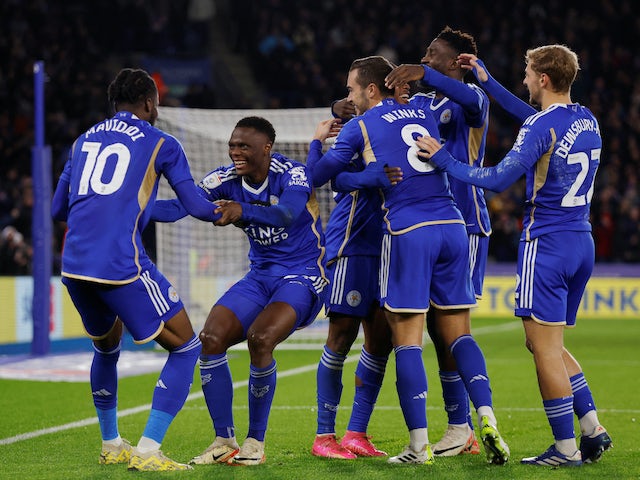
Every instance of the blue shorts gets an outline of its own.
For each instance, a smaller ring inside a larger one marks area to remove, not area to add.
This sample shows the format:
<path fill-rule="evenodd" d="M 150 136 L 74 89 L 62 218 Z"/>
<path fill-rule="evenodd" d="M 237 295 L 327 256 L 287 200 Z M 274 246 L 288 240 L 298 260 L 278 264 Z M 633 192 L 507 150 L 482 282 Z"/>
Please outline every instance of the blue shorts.
<path fill-rule="evenodd" d="M 521 241 L 519 246 L 517 272 L 517 282 L 515 292 L 515 315 L 519 317 L 530 317 L 538 323 L 560 325 L 574 326 L 576 322 L 576 315 L 587 283 L 593 270 L 595 254 L 594 242 L 590 232 L 563 231 L 546 234 L 529 241 Z"/>
<path fill-rule="evenodd" d="M 419 313 L 428 311 L 430 304 L 443 309 L 468 308 L 476 305 L 469 267 L 469 246 L 467 233 L 464 225 L 458 223 L 431 225 L 415 229 L 400 235 L 385 234 L 383 240 L 380 273 L 381 296 L 385 308 L 395 313 Z"/>
<path fill-rule="evenodd" d="M 62 282 L 66 287 L 73 302 L 80 315 L 88 336 L 94 340 L 99 340 L 105 337 L 112 329 L 117 317 L 121 319 L 136 343 L 141 344 L 153 340 L 162 330 L 165 323 L 183 309 L 184 305 L 175 289 L 156 267 L 152 265 L 150 269 L 143 271 L 138 279 L 125 285 L 111 285 L 63 277 Z"/>
<path fill-rule="evenodd" d="M 331 286 L 327 309 L 329 313 L 337 313 L 352 317 L 366 318 L 371 312 L 372 305 L 379 304 L 379 291 L 378 276 L 380 261 L 379 257 L 359 255 L 345 257 L 339 257 L 336 262 L 331 263 L 327 268 L 327 275 L 330 279 Z"/>
<path fill-rule="evenodd" d="M 245 337 L 248 329 L 253 323 L 260 312 L 269 304 L 276 302 L 284 302 L 293 307 L 296 313 L 296 323 L 292 331 L 306 327 L 313 322 L 324 305 L 326 281 L 323 277 L 300 275 L 287 275 L 283 277 L 276 277 L 249 271 L 244 277 L 233 285 L 216 303 L 230 309 L 241 322 Z"/>
<path fill-rule="evenodd" d="M 470 267 L 474 291 L 476 299 L 482 299 L 484 278 L 485 274 L 488 254 L 489 237 L 483 235 L 473 234 L 469 234 L 469 251 Z"/>

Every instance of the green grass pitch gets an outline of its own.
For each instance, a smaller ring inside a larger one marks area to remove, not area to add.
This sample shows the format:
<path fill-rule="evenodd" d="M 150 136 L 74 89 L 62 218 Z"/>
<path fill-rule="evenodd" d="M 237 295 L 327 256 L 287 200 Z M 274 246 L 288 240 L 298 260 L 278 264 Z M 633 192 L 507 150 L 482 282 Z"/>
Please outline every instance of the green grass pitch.
<path fill-rule="evenodd" d="M 577 328 L 566 332 L 566 344 L 581 363 L 594 394 L 601 421 L 610 432 L 614 445 L 600 463 L 573 469 L 552 469 L 519 465 L 519 458 L 542 453 L 553 441 L 541 404 L 532 358 L 524 346 L 524 336 L 520 322 L 514 319 L 493 320 L 473 318 L 474 333 L 486 356 L 500 430 L 511 449 L 511 461 L 503 467 L 486 464 L 484 454 L 437 459 L 433 466 L 391 465 L 383 458 L 342 461 L 312 457 L 310 450 L 315 432 L 315 367 L 320 357 L 320 347 L 316 350 L 276 350 L 279 376 L 266 439 L 266 464 L 256 467 L 198 466 L 191 472 L 167 472 L 150 474 L 127 471 L 125 465 L 98 465 L 100 440 L 88 383 L 41 382 L 0 380 L 0 479 L 121 479 L 145 476 L 156 478 L 222 479 L 391 479 L 411 477 L 442 479 L 640 479 L 639 445 L 634 442 L 640 438 L 640 355 L 638 351 L 640 321 L 608 319 L 579 321 Z M 163 448 L 166 454 L 179 461 L 187 461 L 207 447 L 213 438 L 211 422 L 199 388 L 197 371 L 190 397 L 168 432 Z M 395 392 L 395 366 L 392 356 L 369 431 L 378 447 L 392 454 L 398 453 L 409 440 Z M 429 381 L 428 414 L 430 440 L 436 442 L 447 427 L 432 344 L 426 344 L 423 353 Z M 235 391 L 234 410 L 238 440 L 243 440 L 247 427 L 247 403 L 248 353 L 240 350 L 229 353 L 234 382 L 241 383 Z M 121 379 L 119 393 L 121 411 L 149 405 L 157 373 Z M 348 421 L 353 395 L 353 377 L 356 361 L 345 364 L 343 377 L 344 391 L 337 421 L 337 434 L 342 435 Z M 120 417 L 120 434 L 135 443 L 143 430 L 148 410 L 142 407 L 139 412 Z M 51 428 L 52 432 L 32 437 L 29 433 Z M 5 440 L 19 435 L 25 439 L 9 443 Z"/>

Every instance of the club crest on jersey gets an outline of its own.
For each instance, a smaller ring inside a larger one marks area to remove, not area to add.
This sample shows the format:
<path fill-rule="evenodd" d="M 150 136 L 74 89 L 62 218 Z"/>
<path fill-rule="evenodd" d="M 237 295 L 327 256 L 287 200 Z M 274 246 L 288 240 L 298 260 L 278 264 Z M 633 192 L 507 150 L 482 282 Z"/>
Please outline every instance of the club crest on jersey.
<path fill-rule="evenodd" d="M 202 181 L 202 185 L 207 189 L 213 189 L 219 186 L 222 182 L 217 172 L 213 172 L 205 177 Z"/>
<path fill-rule="evenodd" d="M 451 121 L 452 115 L 452 111 L 449 109 L 445 109 L 440 115 L 440 123 L 445 124 L 449 123 Z"/>
<path fill-rule="evenodd" d="M 362 298 L 361 294 L 360 292 L 356 290 L 351 290 L 353 291 L 348 292 L 346 296 L 346 300 L 348 305 L 352 307 L 356 307 L 361 304 Z"/>
<path fill-rule="evenodd" d="M 168 294 L 169 298 L 172 302 L 177 303 L 180 299 L 179 295 L 176 289 L 172 286 L 170 286 L 168 290 Z"/>
<path fill-rule="evenodd" d="M 309 184 L 307 176 L 305 172 L 304 167 L 300 166 L 296 166 L 289 171 L 290 178 L 289 185 L 293 185 L 309 187 Z"/>
<path fill-rule="evenodd" d="M 278 205 L 279 203 L 279 197 L 275 195 L 270 195 L 269 200 L 269 204 L 272 205 Z"/>

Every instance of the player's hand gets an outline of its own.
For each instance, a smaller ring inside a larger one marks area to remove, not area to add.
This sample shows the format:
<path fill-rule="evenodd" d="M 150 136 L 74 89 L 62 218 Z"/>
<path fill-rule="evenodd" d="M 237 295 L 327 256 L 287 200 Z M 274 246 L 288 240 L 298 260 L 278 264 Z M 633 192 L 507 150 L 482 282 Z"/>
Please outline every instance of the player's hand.
<path fill-rule="evenodd" d="M 403 64 L 393 69 L 385 79 L 385 84 L 388 88 L 392 89 L 397 87 L 401 87 L 405 84 L 414 81 L 421 80 L 424 76 L 424 69 L 422 65 L 415 65 Z"/>
<path fill-rule="evenodd" d="M 242 206 L 237 202 L 229 200 L 218 200 L 213 203 L 218 207 L 213 212 L 221 215 L 220 219 L 214 222 L 215 225 L 220 226 L 225 226 L 230 224 L 234 224 L 240 221 L 242 213 Z"/>
<path fill-rule="evenodd" d="M 356 112 L 354 104 L 346 98 L 344 98 L 333 103 L 331 108 L 332 114 L 342 119 L 350 119 L 356 115 Z"/>
<path fill-rule="evenodd" d="M 476 77 L 480 82 L 485 82 L 489 80 L 488 73 L 481 62 L 476 55 L 472 54 L 465 53 L 461 53 L 458 57 L 458 61 L 461 68 L 472 71 Z"/>
<path fill-rule="evenodd" d="M 418 156 L 422 157 L 425 161 L 430 160 L 433 155 L 442 148 L 442 146 L 439 140 L 433 137 L 429 136 L 422 136 L 417 138 L 416 143 L 419 149 L 418 152 Z"/>
<path fill-rule="evenodd" d="M 397 184 L 403 180 L 403 173 L 401 167 L 390 167 L 385 165 L 384 171 L 388 179 L 392 186 Z"/>
<path fill-rule="evenodd" d="M 313 139 L 319 140 L 323 142 L 328 138 L 337 136 L 342 127 L 341 119 L 333 118 L 327 120 L 321 121 L 317 126 Z"/>

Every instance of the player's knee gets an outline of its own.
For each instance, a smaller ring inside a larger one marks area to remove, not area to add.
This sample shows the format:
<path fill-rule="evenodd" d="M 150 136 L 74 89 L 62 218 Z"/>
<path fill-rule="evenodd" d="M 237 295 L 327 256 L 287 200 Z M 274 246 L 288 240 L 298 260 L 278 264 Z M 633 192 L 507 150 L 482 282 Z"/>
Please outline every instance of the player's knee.
<path fill-rule="evenodd" d="M 247 342 L 249 351 L 253 354 L 261 355 L 262 354 L 271 354 L 277 345 L 277 341 L 269 332 L 250 329 L 247 333 Z"/>
<path fill-rule="evenodd" d="M 202 353 L 207 354 L 217 354 L 225 352 L 229 346 L 224 336 L 218 334 L 217 332 L 205 330 L 202 330 L 199 335 L 200 342 L 202 343 Z"/>

